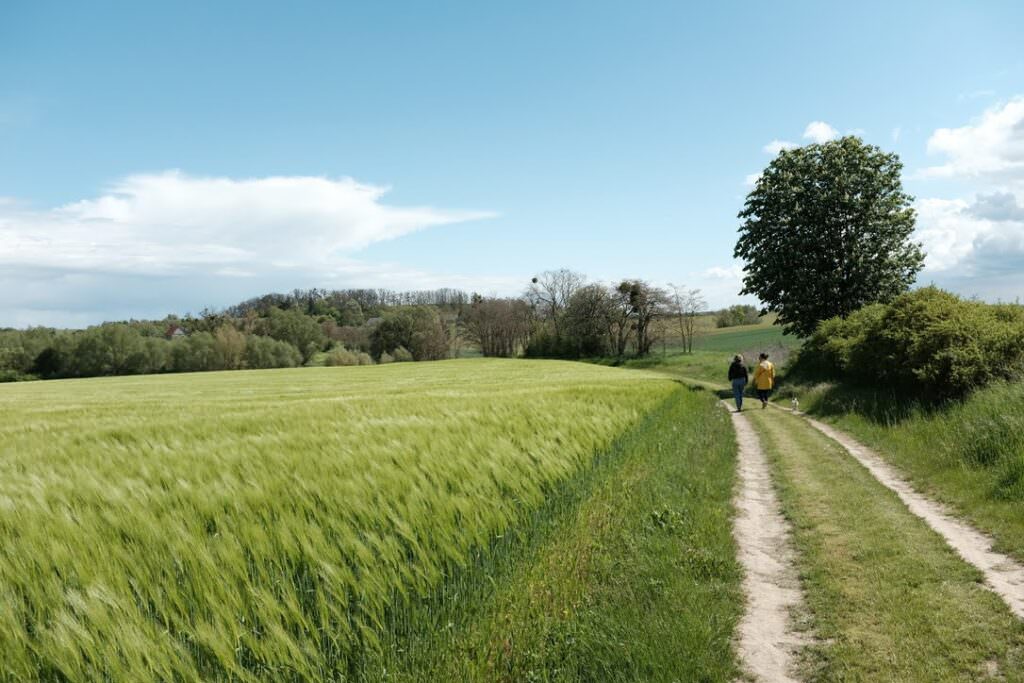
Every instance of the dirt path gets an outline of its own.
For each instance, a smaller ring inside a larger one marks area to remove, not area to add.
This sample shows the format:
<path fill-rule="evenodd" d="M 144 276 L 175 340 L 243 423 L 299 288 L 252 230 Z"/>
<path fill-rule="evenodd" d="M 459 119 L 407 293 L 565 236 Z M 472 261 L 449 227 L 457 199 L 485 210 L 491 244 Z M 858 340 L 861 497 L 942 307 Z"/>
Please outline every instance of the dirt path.
<path fill-rule="evenodd" d="M 984 574 L 987 586 L 1002 598 L 1017 617 L 1024 619 L 1024 565 L 1005 555 L 992 550 L 992 542 L 989 537 L 953 516 L 945 507 L 919 493 L 876 453 L 843 432 L 822 422 L 804 416 L 808 423 L 825 435 L 838 443 L 866 468 L 879 482 L 896 493 L 911 512 L 922 519 L 934 530 L 965 560 L 976 567 Z"/>
<path fill-rule="evenodd" d="M 744 568 L 743 590 L 746 597 L 746 611 L 738 629 L 738 650 L 743 667 L 759 681 L 796 681 L 792 676 L 796 650 L 805 643 L 804 638 L 792 629 L 791 612 L 803 602 L 789 542 L 789 527 L 782 515 L 770 476 L 768 464 L 756 434 L 743 414 L 731 412 L 739 446 L 738 465 L 740 489 L 735 503 L 738 513 L 734 527 L 734 534 L 739 549 L 738 558 Z"/>

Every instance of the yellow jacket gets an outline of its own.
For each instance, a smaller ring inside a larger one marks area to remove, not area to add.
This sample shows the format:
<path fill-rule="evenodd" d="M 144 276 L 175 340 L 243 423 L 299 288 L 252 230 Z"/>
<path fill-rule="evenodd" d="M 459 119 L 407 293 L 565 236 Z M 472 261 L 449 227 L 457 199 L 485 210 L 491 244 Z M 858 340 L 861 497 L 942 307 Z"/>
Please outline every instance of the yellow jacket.
<path fill-rule="evenodd" d="M 769 390 L 773 388 L 775 375 L 774 366 L 771 362 L 765 360 L 760 362 L 755 371 L 754 376 L 754 383 L 756 388 L 760 390 Z"/>

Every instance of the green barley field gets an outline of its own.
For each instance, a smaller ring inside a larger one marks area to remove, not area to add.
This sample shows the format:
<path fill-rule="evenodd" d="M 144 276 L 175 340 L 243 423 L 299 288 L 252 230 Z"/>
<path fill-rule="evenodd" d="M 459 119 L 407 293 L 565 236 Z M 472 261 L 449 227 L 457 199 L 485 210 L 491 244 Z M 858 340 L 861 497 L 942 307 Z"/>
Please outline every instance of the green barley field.
<path fill-rule="evenodd" d="M 649 373 L 572 363 L 472 359 L 435 363 L 72 380 L 3 385 L 0 392 L 0 671 L 6 680 L 94 681 L 99 680 L 357 680 L 386 677 L 370 663 L 395 659 L 395 634 L 431 630 L 431 605 L 456 594 L 497 549 L 508 548 L 566 482 L 579 482 L 598 453 L 615 453 L 616 441 L 683 389 Z M 723 567 L 732 563 L 728 516 L 732 446 L 716 457 L 722 481 L 714 493 Z M 710 418 L 719 437 L 729 434 L 709 398 L 675 408 Z M 730 606 L 716 656 L 729 668 Z M 729 578 L 717 603 L 735 603 Z"/>

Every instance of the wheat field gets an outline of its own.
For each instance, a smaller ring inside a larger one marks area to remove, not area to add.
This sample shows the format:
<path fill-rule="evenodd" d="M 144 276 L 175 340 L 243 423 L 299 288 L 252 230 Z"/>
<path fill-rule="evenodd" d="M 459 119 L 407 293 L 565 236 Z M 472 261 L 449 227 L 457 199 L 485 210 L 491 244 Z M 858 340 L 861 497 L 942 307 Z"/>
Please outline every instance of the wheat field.
<path fill-rule="evenodd" d="M 387 620 L 400 619 L 405 607 L 443 588 L 456 591 L 460 569 L 515 526 L 547 496 L 672 391 L 672 383 L 635 372 L 561 362 L 470 360 L 435 363 L 74 380 L 0 385 L 0 670 L 7 680 L 346 680 L 378 649 Z"/>

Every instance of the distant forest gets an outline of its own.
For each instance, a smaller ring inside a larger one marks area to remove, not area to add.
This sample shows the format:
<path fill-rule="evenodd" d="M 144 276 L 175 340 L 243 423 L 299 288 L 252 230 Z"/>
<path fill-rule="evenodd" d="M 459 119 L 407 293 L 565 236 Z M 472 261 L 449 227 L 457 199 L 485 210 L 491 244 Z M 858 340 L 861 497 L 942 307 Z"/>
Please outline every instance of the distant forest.
<path fill-rule="evenodd" d="M 195 315 L 106 323 L 81 330 L 62 330 L 42 327 L 0 330 L 0 381 L 179 372 L 294 367 L 301 365 L 352 365 L 444 359 L 463 355 L 553 357 L 563 358 L 643 356 L 668 333 L 691 349 L 696 317 L 709 314 L 699 290 L 677 288 L 661 289 L 641 280 L 624 280 L 614 284 L 588 283 L 583 275 L 567 270 L 547 271 L 531 281 L 521 297 L 495 298 L 448 288 L 405 292 L 385 289 L 301 290 L 261 295 L 217 311 L 206 309 Z M 718 326 L 756 323 L 758 312 L 753 306 L 735 306 L 715 314 Z"/>

